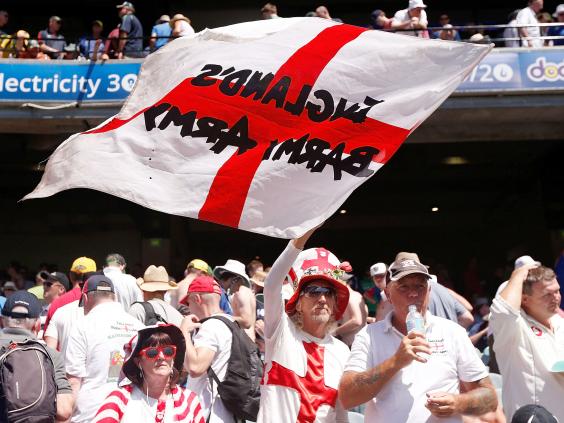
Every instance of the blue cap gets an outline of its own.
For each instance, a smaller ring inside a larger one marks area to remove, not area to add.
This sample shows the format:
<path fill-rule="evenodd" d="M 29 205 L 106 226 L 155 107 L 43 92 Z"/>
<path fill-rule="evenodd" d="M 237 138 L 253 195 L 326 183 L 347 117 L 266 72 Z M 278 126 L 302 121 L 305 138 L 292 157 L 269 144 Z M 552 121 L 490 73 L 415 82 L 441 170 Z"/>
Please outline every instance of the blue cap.
<path fill-rule="evenodd" d="M 11 296 L 7 298 L 2 310 L 2 315 L 7 317 L 18 318 L 37 318 L 40 316 L 42 308 L 41 304 L 35 295 L 25 290 L 15 291 Z M 15 307 L 25 307 L 28 312 L 12 312 Z"/>

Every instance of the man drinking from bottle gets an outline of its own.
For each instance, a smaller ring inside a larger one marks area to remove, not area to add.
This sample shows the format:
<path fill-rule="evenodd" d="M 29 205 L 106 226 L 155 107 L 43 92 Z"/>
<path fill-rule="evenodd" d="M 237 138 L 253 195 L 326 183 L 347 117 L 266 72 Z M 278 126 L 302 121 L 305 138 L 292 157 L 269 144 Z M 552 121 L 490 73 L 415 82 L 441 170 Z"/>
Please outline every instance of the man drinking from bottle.
<path fill-rule="evenodd" d="M 489 379 L 487 370 L 477 355 L 464 329 L 456 323 L 430 314 L 427 310 L 430 289 L 428 282 L 430 275 L 426 266 L 420 263 L 418 256 L 412 253 L 399 253 L 389 268 L 385 292 L 393 308 L 384 320 L 367 326 L 357 334 L 339 388 L 339 398 L 345 408 L 350 408 L 367 402 L 365 421 L 386 421 L 411 423 L 432 422 L 450 423 L 462 422 L 462 415 L 482 415 L 495 410 L 497 405 L 496 393 Z M 408 333 L 406 321 L 414 304 L 416 312 L 423 317 L 423 324 L 409 320 L 409 326 L 414 328 Z"/>

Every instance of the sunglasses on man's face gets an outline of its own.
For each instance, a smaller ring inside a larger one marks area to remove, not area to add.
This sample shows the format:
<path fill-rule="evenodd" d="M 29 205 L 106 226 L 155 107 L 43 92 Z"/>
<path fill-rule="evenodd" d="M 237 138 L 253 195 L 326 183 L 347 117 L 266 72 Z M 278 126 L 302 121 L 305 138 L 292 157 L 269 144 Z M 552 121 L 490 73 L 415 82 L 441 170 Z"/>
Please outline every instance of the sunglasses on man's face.
<path fill-rule="evenodd" d="M 165 358 L 171 358 L 175 357 L 177 351 L 176 346 L 172 345 L 162 345 L 158 346 L 147 347 L 139 351 L 139 355 L 148 359 L 155 360 L 159 357 L 159 353 L 163 352 L 162 353 Z"/>
<path fill-rule="evenodd" d="M 300 295 L 303 295 L 309 298 L 318 298 L 322 296 L 335 298 L 336 292 L 334 288 L 330 287 L 326 287 L 314 285 L 308 285 L 302 289 Z"/>

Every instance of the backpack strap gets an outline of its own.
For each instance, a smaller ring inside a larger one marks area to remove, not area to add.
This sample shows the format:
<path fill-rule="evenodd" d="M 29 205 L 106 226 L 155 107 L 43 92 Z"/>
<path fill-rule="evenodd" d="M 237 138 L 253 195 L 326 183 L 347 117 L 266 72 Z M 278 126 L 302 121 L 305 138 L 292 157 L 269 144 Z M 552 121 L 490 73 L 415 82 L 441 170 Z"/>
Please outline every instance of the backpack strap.
<path fill-rule="evenodd" d="M 142 301 L 144 302 L 135 302 L 131 304 L 139 304 L 143 307 L 145 314 L 145 324 L 149 324 L 146 322 L 158 321 L 156 322 L 161 322 L 166 324 L 168 323 L 160 314 L 156 313 L 156 312 L 153 306 L 150 302 Z"/>

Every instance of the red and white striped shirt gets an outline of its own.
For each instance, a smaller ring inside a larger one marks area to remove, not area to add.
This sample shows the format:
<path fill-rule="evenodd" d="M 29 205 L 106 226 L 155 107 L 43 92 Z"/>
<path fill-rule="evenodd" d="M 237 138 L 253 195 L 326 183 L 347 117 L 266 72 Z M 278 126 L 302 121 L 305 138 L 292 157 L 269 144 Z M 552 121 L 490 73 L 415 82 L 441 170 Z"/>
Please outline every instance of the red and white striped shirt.
<path fill-rule="evenodd" d="M 109 394 L 99 409 L 92 423 L 170 423 L 178 422 L 191 423 L 205 423 L 205 419 L 203 414 L 198 396 L 193 392 L 175 385 L 168 400 L 158 400 L 149 397 L 136 386 L 130 384 L 113 391 Z"/>

